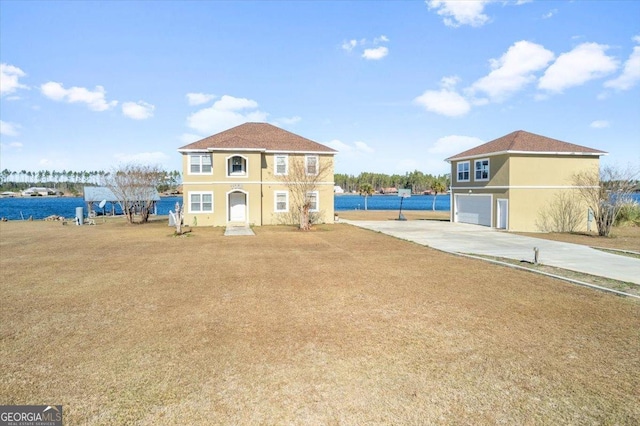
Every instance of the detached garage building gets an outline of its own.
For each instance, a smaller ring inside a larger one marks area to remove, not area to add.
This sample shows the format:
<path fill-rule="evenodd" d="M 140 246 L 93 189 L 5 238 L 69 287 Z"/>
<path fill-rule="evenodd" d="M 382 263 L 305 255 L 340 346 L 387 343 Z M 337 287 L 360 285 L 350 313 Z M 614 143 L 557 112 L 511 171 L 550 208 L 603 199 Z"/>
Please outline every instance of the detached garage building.
<path fill-rule="evenodd" d="M 451 221 L 475 224 L 514 231 L 529 232 L 541 231 L 535 225 L 541 211 L 547 208 L 557 194 L 566 191 L 576 191 L 572 178 L 578 173 L 599 168 L 599 157 L 607 154 L 602 151 L 557 140 L 523 131 L 517 131 L 446 159 L 451 165 Z M 585 206 L 583 230 L 587 230 L 587 218 L 588 212 Z"/>

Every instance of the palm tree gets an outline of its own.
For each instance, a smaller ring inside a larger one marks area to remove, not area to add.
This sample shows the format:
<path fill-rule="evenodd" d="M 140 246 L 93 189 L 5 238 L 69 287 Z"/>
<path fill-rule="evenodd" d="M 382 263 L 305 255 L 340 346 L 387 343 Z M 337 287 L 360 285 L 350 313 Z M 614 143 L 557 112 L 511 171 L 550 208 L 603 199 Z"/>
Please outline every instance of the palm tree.
<path fill-rule="evenodd" d="M 437 195 L 438 193 L 442 193 L 446 191 L 446 187 L 444 183 L 441 179 L 434 179 L 431 183 L 430 188 L 434 193 L 433 199 L 432 210 L 435 211 L 435 207 Z"/>
<path fill-rule="evenodd" d="M 367 204 L 367 198 L 374 193 L 374 190 L 372 185 L 368 183 L 364 183 L 359 186 L 359 194 L 365 197 L 365 209 L 366 211 L 368 207 Z"/>

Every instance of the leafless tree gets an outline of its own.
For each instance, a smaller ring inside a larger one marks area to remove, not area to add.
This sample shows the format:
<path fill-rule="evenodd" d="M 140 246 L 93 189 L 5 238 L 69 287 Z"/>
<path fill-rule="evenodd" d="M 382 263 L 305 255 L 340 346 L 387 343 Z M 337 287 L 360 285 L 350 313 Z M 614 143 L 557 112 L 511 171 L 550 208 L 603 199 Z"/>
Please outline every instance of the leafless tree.
<path fill-rule="evenodd" d="M 609 236 L 612 227 L 623 206 L 628 202 L 635 187 L 639 169 L 631 166 L 626 168 L 607 166 L 600 170 L 594 169 L 575 174 L 573 182 L 582 198 L 591 210 L 600 236 Z"/>
<path fill-rule="evenodd" d="M 333 181 L 331 162 L 325 160 L 320 156 L 314 157 L 318 160 L 314 163 L 307 163 L 304 156 L 289 156 L 290 162 L 288 169 L 288 173 L 279 177 L 282 183 L 286 185 L 289 191 L 289 201 L 290 201 L 288 222 L 293 223 L 298 222 L 301 230 L 309 230 L 312 223 L 316 221 L 318 216 L 311 211 L 314 203 L 319 203 L 318 199 L 313 200 L 313 195 L 319 189 L 320 183 L 329 180 Z"/>
<path fill-rule="evenodd" d="M 134 216 L 137 212 L 140 217 L 140 223 L 146 223 L 155 203 L 154 199 L 157 193 L 156 188 L 162 181 L 166 172 L 158 166 L 152 165 L 143 165 L 132 163 L 133 164 L 124 165 L 114 170 L 103 178 L 103 185 L 109 188 L 114 194 L 120 205 L 129 223 L 134 223 Z"/>
<path fill-rule="evenodd" d="M 182 229 L 182 225 L 184 214 L 184 208 L 181 208 L 179 202 L 176 202 L 175 207 L 175 212 L 174 216 L 176 229 L 175 234 L 176 235 L 181 235 L 183 234 Z"/>

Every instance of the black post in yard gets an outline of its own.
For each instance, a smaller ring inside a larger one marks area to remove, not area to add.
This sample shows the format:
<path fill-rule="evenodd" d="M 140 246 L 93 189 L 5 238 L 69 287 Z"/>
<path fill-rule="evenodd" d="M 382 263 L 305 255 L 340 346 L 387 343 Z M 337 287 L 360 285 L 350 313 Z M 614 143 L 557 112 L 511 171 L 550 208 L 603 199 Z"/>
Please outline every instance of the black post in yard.
<path fill-rule="evenodd" d="M 402 215 L 402 207 L 403 201 L 405 197 L 403 196 L 399 198 L 401 198 L 401 202 L 400 207 L 398 220 L 403 221 L 407 219 Z"/>

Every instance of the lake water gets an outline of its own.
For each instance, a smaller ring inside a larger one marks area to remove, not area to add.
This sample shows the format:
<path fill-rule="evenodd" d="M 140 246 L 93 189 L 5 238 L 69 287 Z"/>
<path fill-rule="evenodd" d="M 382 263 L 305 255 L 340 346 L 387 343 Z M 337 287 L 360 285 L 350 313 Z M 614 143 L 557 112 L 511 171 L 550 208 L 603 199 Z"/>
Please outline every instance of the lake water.
<path fill-rule="evenodd" d="M 57 215 L 69 218 L 75 217 L 75 211 L 77 207 L 83 207 L 86 216 L 86 205 L 82 197 L 19 197 L 15 198 L 0 198 L 0 217 L 12 220 L 28 219 L 30 216 L 34 219 L 42 219 L 52 215 Z M 398 210 L 400 206 L 400 198 L 392 195 L 376 195 L 367 198 L 367 206 L 369 210 Z M 359 195 L 336 195 L 335 200 L 335 210 L 340 211 L 364 209 L 365 199 Z M 402 210 L 431 210 L 434 196 L 426 195 L 415 195 L 403 200 Z M 158 215 L 168 215 L 169 210 L 174 210 L 176 201 L 182 203 L 182 197 L 163 197 L 158 203 Z M 436 195 L 436 210 L 450 211 L 450 198 L 448 194 Z M 631 195 L 636 201 L 640 203 L 640 193 Z"/>
<path fill-rule="evenodd" d="M 83 207 L 85 215 L 87 214 L 85 201 L 80 197 L 17 197 L 15 198 L 0 198 L 0 217 L 14 220 L 27 219 L 31 217 L 35 220 L 45 218 L 52 215 L 56 215 L 71 218 L 75 217 L 75 211 L 77 207 Z M 376 195 L 367 198 L 367 205 L 369 210 L 398 210 L 400 206 L 400 198 L 396 196 L 382 195 Z M 364 209 L 364 197 L 357 195 L 340 195 L 335 197 L 335 211 Z M 431 210 L 434 196 L 417 195 L 403 200 L 403 210 Z M 182 197 L 163 197 L 158 203 L 158 215 L 168 215 L 169 210 L 174 210 L 176 201 L 182 203 Z M 444 194 L 436 196 L 436 210 L 450 210 L 450 199 L 448 195 Z M 116 212 L 120 212 L 119 207 Z"/>

